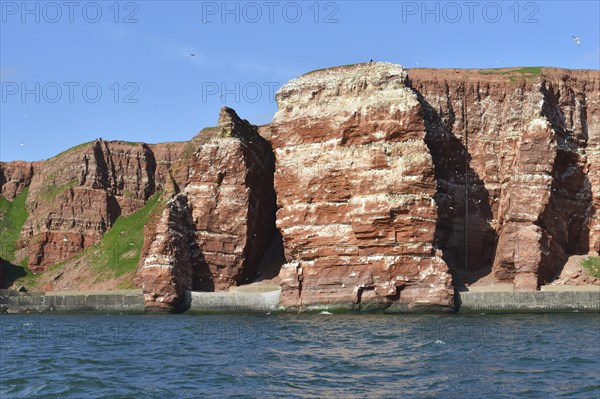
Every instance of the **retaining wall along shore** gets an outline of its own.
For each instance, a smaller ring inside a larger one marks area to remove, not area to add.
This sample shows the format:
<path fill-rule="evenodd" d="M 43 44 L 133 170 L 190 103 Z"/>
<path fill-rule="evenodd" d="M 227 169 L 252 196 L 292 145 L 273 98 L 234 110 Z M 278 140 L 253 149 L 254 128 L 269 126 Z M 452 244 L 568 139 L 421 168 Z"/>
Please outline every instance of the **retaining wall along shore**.
<path fill-rule="evenodd" d="M 600 312 L 600 287 L 575 287 L 571 290 L 545 290 L 533 292 L 493 291 L 455 289 L 455 310 L 460 313 L 477 312 L 569 312 L 573 311 Z M 14 290 L 0 290 L 0 313 L 30 313 L 75 312 L 140 313 L 145 312 L 142 290 L 87 292 L 21 292 Z M 187 312 L 241 312 L 298 311 L 299 309 L 287 309 L 280 305 L 281 289 L 263 290 L 234 290 L 226 292 L 186 292 Z M 449 311 L 433 307 L 412 309 L 417 312 L 441 313 Z M 372 312 L 394 313 L 394 309 L 373 308 Z M 310 311 L 310 308 L 300 310 Z"/>

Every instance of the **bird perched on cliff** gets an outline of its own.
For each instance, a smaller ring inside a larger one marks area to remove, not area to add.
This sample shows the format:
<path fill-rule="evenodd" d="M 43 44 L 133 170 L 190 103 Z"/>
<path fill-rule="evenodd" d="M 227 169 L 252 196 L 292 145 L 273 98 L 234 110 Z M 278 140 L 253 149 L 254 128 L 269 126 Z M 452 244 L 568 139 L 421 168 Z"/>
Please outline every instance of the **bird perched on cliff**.
<path fill-rule="evenodd" d="M 579 46 L 581 46 L 580 38 L 576 36 L 572 36 L 572 40 Z"/>

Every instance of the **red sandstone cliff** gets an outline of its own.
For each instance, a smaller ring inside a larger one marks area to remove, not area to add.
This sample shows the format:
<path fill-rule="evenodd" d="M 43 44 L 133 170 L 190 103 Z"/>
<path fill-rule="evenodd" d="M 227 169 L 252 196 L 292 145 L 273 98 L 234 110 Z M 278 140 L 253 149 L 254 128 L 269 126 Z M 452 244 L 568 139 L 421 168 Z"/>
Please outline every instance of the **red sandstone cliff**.
<path fill-rule="evenodd" d="M 185 304 L 185 292 L 192 290 L 198 253 L 193 224 L 187 196 L 181 193 L 171 199 L 167 204 L 151 236 L 150 247 L 137 276 L 144 291 L 144 299 L 148 310 L 157 311 L 180 311 Z"/>
<path fill-rule="evenodd" d="M 155 166 L 154 156 L 146 145 L 121 142 L 107 142 L 98 140 L 72 149 L 40 164 L 32 179 L 26 204 L 29 212 L 29 217 L 21 233 L 21 246 L 27 247 L 29 256 L 28 267 L 35 272 L 41 272 L 51 265 L 70 258 L 82 250 L 96 243 L 120 215 L 127 215 L 141 208 L 149 197 L 156 191 Z"/>
<path fill-rule="evenodd" d="M 557 275 L 570 255 L 600 251 L 600 227 L 598 211 L 600 204 L 600 73 L 596 71 L 572 71 L 544 68 L 538 77 L 512 70 L 409 70 L 409 79 L 423 106 L 427 132 L 427 141 L 434 159 L 438 184 L 436 199 L 440 208 L 437 237 L 439 246 L 444 250 L 445 259 L 459 280 L 471 282 L 493 270 L 487 281 L 514 282 L 518 289 L 534 289 L 551 281 Z"/>
<path fill-rule="evenodd" d="M 35 163 L 19 161 L 12 162 L 0 162 L 0 194 L 11 202 L 17 195 L 21 193 L 24 188 L 30 185 L 33 176 Z"/>
<path fill-rule="evenodd" d="M 283 305 L 300 307 L 326 303 L 370 305 L 375 302 L 384 306 L 397 302 L 405 306 L 424 305 L 452 306 L 453 300 L 451 278 L 447 266 L 433 244 L 438 211 L 435 201 L 436 183 L 433 160 L 425 143 L 426 129 L 422 116 L 423 111 L 416 95 L 407 85 L 406 72 L 401 66 L 382 63 L 372 63 L 313 72 L 287 83 L 277 94 L 279 109 L 272 124 L 272 141 L 276 156 L 275 186 L 278 200 L 277 225 L 283 237 L 287 262 L 281 270 Z"/>
<path fill-rule="evenodd" d="M 257 133 L 257 128 L 239 117 L 232 109 L 224 107 L 221 111 L 217 128 L 203 131 L 196 137 L 194 153 L 189 158 L 177 162 L 186 163 L 178 168 L 187 170 L 187 182 L 178 184 L 183 191 L 170 202 L 156 226 L 147 231 L 145 257 L 138 273 L 138 279 L 144 290 L 147 306 L 158 309 L 169 310 L 177 309 L 181 306 L 185 290 L 215 291 L 254 281 L 256 277 L 258 264 L 272 238 L 275 228 L 275 204 L 273 186 L 274 159 L 270 145 Z"/>
<path fill-rule="evenodd" d="M 185 289 L 220 290 L 246 283 L 277 273 L 280 244 L 275 229 L 275 209 L 286 260 L 275 282 L 282 282 L 282 304 L 293 307 L 329 304 L 407 308 L 422 305 L 452 305 L 452 284 L 511 282 L 518 289 L 534 290 L 562 273 L 560 284 L 567 283 L 572 273 L 562 269 L 568 258 L 600 251 L 600 72 L 551 69 L 463 70 L 404 69 L 394 64 L 371 63 L 312 72 L 286 84 L 277 95 L 279 109 L 271 125 L 255 127 L 226 107 L 221 111 L 218 127 L 205 129 L 188 142 L 153 144 L 97 141 L 80 145 L 46 161 L 0 163 L 0 194 L 11 201 L 28 185 L 27 209 L 29 216 L 21 232 L 14 263 L 27 259 L 30 270 L 44 274 L 50 265 L 69 260 L 100 240 L 118 218 L 141 209 L 150 197 L 161 191 L 166 207 L 147 222 L 137 281 L 144 288 L 149 307 L 174 312 L 182 307 Z M 82 283 L 63 281 L 61 287 L 76 289 Z M 577 281 L 599 283 L 578 274 Z"/>

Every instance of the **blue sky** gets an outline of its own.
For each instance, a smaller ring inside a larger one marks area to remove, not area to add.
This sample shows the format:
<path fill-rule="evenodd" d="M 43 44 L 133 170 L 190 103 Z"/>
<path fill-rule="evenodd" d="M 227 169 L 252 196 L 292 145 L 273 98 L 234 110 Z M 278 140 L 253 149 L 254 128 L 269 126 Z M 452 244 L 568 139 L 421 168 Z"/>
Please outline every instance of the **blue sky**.
<path fill-rule="evenodd" d="M 599 1 L 458 1 L 454 2 L 390 1 L 269 1 L 244 2 L 228 1 L 128 1 L 66 2 L 2 1 L 0 5 L 0 69 L 2 88 L 0 103 L 0 161 L 47 159 L 70 147 L 96 138 L 156 142 L 188 140 L 204 127 L 215 126 L 220 106 L 226 105 L 235 108 L 241 116 L 256 124 L 268 123 L 277 109 L 272 93 L 287 81 L 309 71 L 330 66 L 376 60 L 396 63 L 409 67 L 432 67 L 487 68 L 517 66 L 551 66 L 576 69 L 600 69 Z M 572 40 L 571 35 L 581 37 L 581 47 Z"/>

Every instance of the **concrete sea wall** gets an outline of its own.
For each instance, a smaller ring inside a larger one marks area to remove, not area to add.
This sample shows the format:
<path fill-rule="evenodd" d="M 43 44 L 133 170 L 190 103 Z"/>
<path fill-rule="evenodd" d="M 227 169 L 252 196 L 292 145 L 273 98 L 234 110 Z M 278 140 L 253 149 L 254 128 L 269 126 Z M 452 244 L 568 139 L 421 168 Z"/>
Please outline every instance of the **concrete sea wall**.
<path fill-rule="evenodd" d="M 226 312 L 271 311 L 279 309 L 281 289 L 271 290 L 272 291 L 256 292 L 233 291 L 225 292 L 196 292 L 186 291 L 186 301 L 190 302 L 189 312 Z"/>
<path fill-rule="evenodd" d="M 14 290 L 0 290 L 0 313 L 30 313 L 63 312 L 87 312 L 132 313 L 144 313 L 145 309 L 142 291 L 138 290 L 109 291 L 95 292 L 21 292 Z"/>
<path fill-rule="evenodd" d="M 460 313 L 479 312 L 500 312 L 509 313 L 532 312 L 570 312 L 575 311 L 600 312 L 600 287 L 561 287 L 556 289 L 549 288 L 535 292 L 514 292 L 510 290 L 499 290 L 457 289 L 455 293 L 456 311 Z M 145 313 L 142 290 L 88 292 L 21 292 L 14 290 L 0 290 L 0 313 L 32 313 L 77 312 L 132 313 Z M 187 312 L 193 313 L 220 312 L 243 312 L 298 311 L 298 309 L 286 309 L 280 305 L 281 290 L 277 288 L 259 289 L 260 290 L 239 288 L 226 292 L 186 292 Z M 433 313 L 449 311 L 436 308 L 414 309 L 373 308 L 361 310 L 368 312 L 400 313 L 411 312 L 428 312 Z M 315 309 L 306 308 L 301 310 L 311 311 Z"/>
<path fill-rule="evenodd" d="M 455 299 L 457 308 L 459 313 L 474 312 L 553 312 L 586 311 L 596 312 L 600 311 L 600 287 L 587 287 L 574 289 L 568 290 L 545 290 L 533 292 L 515 292 L 511 291 L 483 292 L 456 291 Z"/>

